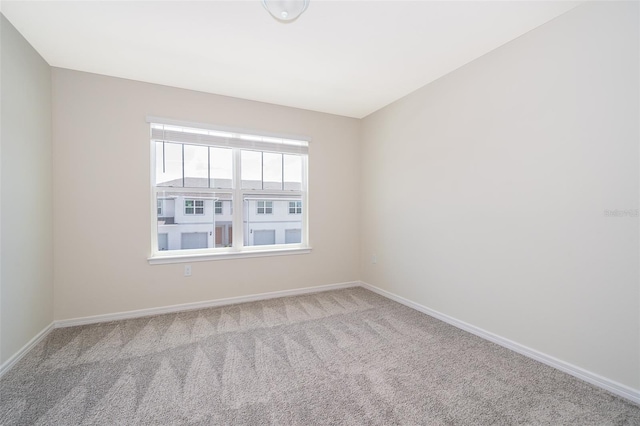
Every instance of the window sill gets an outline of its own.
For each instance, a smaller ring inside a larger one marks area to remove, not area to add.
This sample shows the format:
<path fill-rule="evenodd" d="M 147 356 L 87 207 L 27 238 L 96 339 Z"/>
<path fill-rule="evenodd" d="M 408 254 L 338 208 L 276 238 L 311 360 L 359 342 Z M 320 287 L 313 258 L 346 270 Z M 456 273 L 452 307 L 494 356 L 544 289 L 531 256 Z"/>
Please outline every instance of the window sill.
<path fill-rule="evenodd" d="M 147 258 L 149 264 L 154 265 L 204 261 L 238 259 L 243 258 L 264 257 L 290 255 L 308 254 L 312 251 L 311 247 L 305 247 L 303 248 L 290 248 L 282 249 L 256 250 L 237 252 L 211 253 L 185 254 L 157 255 Z"/>

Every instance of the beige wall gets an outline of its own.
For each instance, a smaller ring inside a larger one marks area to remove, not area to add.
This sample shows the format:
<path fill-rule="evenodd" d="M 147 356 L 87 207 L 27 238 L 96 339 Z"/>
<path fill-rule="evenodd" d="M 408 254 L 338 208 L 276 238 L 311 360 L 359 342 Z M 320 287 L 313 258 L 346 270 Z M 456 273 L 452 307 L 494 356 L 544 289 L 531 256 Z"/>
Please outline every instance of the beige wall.
<path fill-rule="evenodd" d="M 640 389 L 640 339 L 638 217 L 605 217 L 604 210 L 638 209 L 639 108 L 638 3 L 585 4 L 375 113 L 363 120 L 361 278 L 365 281 L 443 313 L 633 388 Z M 371 254 L 376 253 L 378 264 L 371 264 Z"/>
<path fill-rule="evenodd" d="M 52 207 L 51 87 L 50 67 L 6 19 L 1 15 L 1 119 L 0 199 L 2 204 L 0 224 L 0 305 L 0 364 L 5 362 L 42 330 L 53 322 Z"/>
<path fill-rule="evenodd" d="M 55 316 L 57 320 L 268 292 L 352 281 L 359 278 L 358 212 L 359 120 L 150 84 L 61 69 L 53 68 L 54 166 L 54 208 Z M 149 127 L 145 120 L 147 115 L 278 133 L 305 135 L 312 138 L 309 161 L 310 189 L 309 205 L 311 254 L 192 263 L 194 275 L 185 279 L 182 264 L 149 265 L 147 260 L 150 250 L 150 192 Z"/>

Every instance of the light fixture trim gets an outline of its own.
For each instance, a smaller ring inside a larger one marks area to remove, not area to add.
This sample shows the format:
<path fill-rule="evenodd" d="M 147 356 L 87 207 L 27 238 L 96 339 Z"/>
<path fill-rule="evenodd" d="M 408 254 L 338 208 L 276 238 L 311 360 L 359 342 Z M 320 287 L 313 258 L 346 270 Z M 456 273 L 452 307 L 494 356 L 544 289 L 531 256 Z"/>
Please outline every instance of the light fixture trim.
<path fill-rule="evenodd" d="M 262 3 L 265 8 L 273 17 L 275 19 L 281 22 L 286 23 L 296 20 L 308 7 L 310 0 L 262 0 Z"/>

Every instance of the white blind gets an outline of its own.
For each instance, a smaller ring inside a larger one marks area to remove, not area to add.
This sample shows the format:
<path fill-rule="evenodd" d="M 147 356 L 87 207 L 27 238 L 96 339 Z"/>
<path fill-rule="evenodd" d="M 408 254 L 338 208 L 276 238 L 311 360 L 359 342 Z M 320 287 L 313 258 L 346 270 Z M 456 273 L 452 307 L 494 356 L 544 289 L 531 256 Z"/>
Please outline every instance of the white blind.
<path fill-rule="evenodd" d="M 228 131 L 214 130 L 192 127 L 188 127 L 151 122 L 151 140 L 158 142 L 171 142 L 212 146 L 229 147 L 254 150 L 293 154 L 308 154 L 308 141 L 257 135 Z"/>

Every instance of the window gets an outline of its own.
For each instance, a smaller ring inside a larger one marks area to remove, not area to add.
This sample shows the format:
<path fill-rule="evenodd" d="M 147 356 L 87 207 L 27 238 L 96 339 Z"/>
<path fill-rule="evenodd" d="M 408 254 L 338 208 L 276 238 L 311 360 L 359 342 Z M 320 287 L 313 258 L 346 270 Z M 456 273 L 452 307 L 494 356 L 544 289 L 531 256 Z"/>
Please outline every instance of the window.
<path fill-rule="evenodd" d="M 184 212 L 185 210 L 185 215 L 204 215 L 204 200 L 200 200 L 186 199 L 184 202 L 185 207 Z"/>
<path fill-rule="evenodd" d="M 257 204 L 257 214 L 272 214 L 273 212 L 273 202 L 271 201 L 258 201 Z"/>
<path fill-rule="evenodd" d="M 289 203 L 289 214 L 301 214 L 302 212 L 302 203 L 299 201 L 292 201 L 290 202 Z"/>
<path fill-rule="evenodd" d="M 308 216 L 301 208 L 307 199 L 308 141 L 211 129 L 207 126 L 177 125 L 158 119 L 149 119 L 151 126 L 151 146 L 153 209 L 151 263 L 164 263 L 182 260 L 189 261 L 192 257 L 219 258 L 250 255 L 286 254 L 292 251 L 308 251 Z"/>

